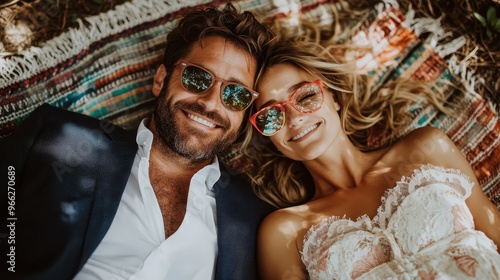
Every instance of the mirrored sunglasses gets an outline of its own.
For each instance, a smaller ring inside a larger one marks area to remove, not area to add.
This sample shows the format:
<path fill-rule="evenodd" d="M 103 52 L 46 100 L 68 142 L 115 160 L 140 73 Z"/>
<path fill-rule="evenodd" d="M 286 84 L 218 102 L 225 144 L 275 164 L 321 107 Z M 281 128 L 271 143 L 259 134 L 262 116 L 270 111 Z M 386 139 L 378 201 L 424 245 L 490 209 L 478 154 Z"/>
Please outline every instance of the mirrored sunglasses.
<path fill-rule="evenodd" d="M 305 114 L 314 112 L 320 109 L 324 100 L 324 96 L 321 80 L 315 80 L 317 81 L 307 83 L 303 85 L 295 91 L 292 94 L 289 99 L 281 103 L 272 104 L 261 109 L 250 117 L 250 121 L 257 131 L 258 131 L 265 136 L 272 136 L 282 129 L 285 123 L 285 105 L 289 103 L 294 108 L 298 111 Z"/>
<path fill-rule="evenodd" d="M 242 111 L 249 107 L 254 100 L 258 97 L 258 93 L 240 84 L 226 81 L 226 80 L 217 77 L 209 71 L 203 68 L 181 60 L 176 66 L 181 66 L 181 83 L 184 89 L 191 93 L 200 94 L 207 92 L 214 84 L 216 80 L 221 82 L 220 98 L 224 106 L 229 109 L 235 111 Z"/>

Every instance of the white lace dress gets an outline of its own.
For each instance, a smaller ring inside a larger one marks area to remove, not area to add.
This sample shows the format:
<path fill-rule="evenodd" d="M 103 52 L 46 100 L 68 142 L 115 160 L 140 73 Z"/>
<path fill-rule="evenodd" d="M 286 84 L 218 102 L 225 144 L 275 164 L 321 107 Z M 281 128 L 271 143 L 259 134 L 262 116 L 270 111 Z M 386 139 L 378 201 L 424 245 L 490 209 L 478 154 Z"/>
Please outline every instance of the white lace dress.
<path fill-rule="evenodd" d="M 473 185 L 465 175 L 458 171 L 427 165 L 415 171 L 411 177 L 401 179 L 394 188 L 386 192 L 376 216 L 372 219 L 365 215 L 356 221 L 338 217 L 332 217 L 324 220 L 309 230 L 304 239 L 302 259 L 309 273 L 310 279 L 469 279 L 500 279 L 500 254 L 497 253 L 495 244 L 481 232 L 474 230 L 473 218 L 465 203 L 470 194 Z"/>

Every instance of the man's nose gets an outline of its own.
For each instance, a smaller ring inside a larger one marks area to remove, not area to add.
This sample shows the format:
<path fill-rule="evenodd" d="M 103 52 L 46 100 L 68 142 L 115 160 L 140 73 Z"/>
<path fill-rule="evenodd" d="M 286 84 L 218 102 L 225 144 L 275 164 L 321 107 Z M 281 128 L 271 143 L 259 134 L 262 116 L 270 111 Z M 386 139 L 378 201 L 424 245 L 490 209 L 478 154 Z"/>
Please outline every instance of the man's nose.
<path fill-rule="evenodd" d="M 205 107 L 207 111 L 211 111 L 220 109 L 222 105 L 222 102 L 220 97 L 222 88 L 221 90 L 222 83 L 218 81 L 216 81 L 206 92 L 199 94 L 197 101 Z"/>

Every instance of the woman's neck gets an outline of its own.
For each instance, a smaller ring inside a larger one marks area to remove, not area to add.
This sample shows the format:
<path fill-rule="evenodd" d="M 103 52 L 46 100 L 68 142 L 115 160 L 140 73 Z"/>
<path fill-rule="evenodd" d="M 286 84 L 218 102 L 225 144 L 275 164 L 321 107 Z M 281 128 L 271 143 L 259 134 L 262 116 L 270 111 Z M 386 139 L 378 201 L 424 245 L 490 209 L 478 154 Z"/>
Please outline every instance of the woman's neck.
<path fill-rule="evenodd" d="M 369 152 L 361 152 L 345 135 L 336 141 L 319 157 L 313 160 L 304 162 L 304 164 L 311 174 L 315 184 L 316 191 L 313 199 L 319 198 L 340 189 L 346 189 L 355 188 L 360 185 L 364 178 L 376 165 L 385 152 L 385 149 Z"/>

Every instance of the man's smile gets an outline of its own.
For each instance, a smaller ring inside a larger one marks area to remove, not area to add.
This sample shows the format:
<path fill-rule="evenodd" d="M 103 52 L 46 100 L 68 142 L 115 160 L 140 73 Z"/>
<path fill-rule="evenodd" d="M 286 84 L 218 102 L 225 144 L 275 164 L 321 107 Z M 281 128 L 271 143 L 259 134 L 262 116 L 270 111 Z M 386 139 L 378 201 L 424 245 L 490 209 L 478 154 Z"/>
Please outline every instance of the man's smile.
<path fill-rule="evenodd" d="M 211 128 L 215 128 L 217 126 L 214 123 L 210 122 L 207 120 L 200 117 L 194 115 L 190 113 L 187 113 L 188 118 L 189 118 L 194 121 L 201 124 Z"/>

